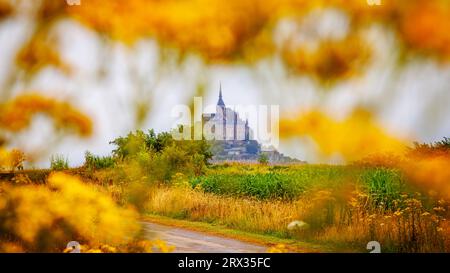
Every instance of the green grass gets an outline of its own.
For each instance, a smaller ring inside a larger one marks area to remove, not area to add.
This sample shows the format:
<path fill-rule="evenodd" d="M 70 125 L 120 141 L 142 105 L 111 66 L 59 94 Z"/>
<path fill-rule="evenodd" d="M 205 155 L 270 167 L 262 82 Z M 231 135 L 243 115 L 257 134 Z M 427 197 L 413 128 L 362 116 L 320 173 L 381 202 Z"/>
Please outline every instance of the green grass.
<path fill-rule="evenodd" d="M 69 169 L 69 165 L 67 157 L 65 157 L 62 155 L 52 155 L 50 159 L 50 166 L 51 170 L 60 171 Z"/>
<path fill-rule="evenodd" d="M 221 194 L 243 196 L 251 196 L 260 199 L 277 198 L 290 199 L 300 194 L 304 189 L 303 187 L 290 177 L 286 175 L 278 173 L 269 173 L 265 174 L 227 174 L 221 175 L 219 174 L 204 176 L 191 180 L 192 184 L 195 188 L 198 184 L 206 192 Z"/>
<path fill-rule="evenodd" d="M 311 165 L 288 167 L 280 166 L 268 167 L 237 165 L 239 166 L 229 166 L 225 168 L 217 167 L 213 169 L 205 175 L 193 178 L 190 181 L 192 187 L 200 187 L 203 191 L 216 194 L 246 197 L 253 197 L 259 199 L 280 199 L 291 200 L 299 197 L 310 189 L 325 189 L 330 190 L 337 189 L 343 186 L 351 184 L 357 186 L 370 195 L 372 201 L 377 205 L 384 205 L 388 207 L 392 206 L 393 200 L 398 199 L 400 195 L 405 189 L 405 182 L 403 176 L 399 170 L 380 167 L 375 167 L 367 168 L 351 166 Z"/>
<path fill-rule="evenodd" d="M 375 206 L 381 206 L 389 209 L 394 207 L 394 201 L 400 199 L 400 196 L 406 189 L 405 181 L 400 171 L 399 170 L 377 167 L 379 168 L 373 168 L 362 172 L 359 177 L 360 182 L 365 188 Z"/>
<path fill-rule="evenodd" d="M 115 163 L 113 157 L 109 156 L 98 156 L 91 153 L 87 151 L 85 154 L 85 167 L 92 170 L 93 169 L 101 169 L 114 167 Z"/>

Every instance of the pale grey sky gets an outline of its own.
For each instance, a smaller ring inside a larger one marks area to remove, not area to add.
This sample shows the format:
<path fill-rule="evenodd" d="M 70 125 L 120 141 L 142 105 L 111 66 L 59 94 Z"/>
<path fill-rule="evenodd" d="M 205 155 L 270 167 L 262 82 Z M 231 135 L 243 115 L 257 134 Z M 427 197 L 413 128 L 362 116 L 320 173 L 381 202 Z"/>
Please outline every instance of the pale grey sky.
<path fill-rule="evenodd" d="M 57 144 L 42 152 L 42 160 L 38 165 L 47 166 L 49 154 L 58 153 L 67 155 L 72 165 L 81 164 L 86 150 L 103 155 L 109 154 L 112 148 L 107 142 L 136 128 L 133 110 L 137 102 L 149 102 L 151 109 L 148 118 L 140 128 L 154 128 L 158 131 L 168 130 L 173 123 L 170 110 L 177 104 L 187 104 L 193 99 L 198 83 L 204 84 L 206 92 L 204 96 L 205 105 L 216 103 L 220 81 L 222 85 L 225 103 L 231 105 L 280 105 L 280 113 L 319 108 L 337 118 L 343 118 L 356 107 L 363 106 L 373 109 L 378 121 L 392 133 L 421 141 L 435 141 L 450 135 L 450 66 L 423 59 L 414 59 L 399 67 L 395 60 L 397 56 L 395 37 L 380 25 L 367 29 L 367 40 L 375 49 L 374 59 L 362 76 L 339 84 L 327 90 L 308 78 L 300 75 L 291 75 L 285 68 L 277 55 L 263 60 L 251 66 L 240 65 L 207 65 L 198 56 L 188 56 L 180 65 L 176 61 L 176 54 L 168 54 L 168 58 L 161 59 L 159 44 L 151 40 L 144 40 L 130 48 L 118 43 L 105 43 L 97 34 L 73 21 L 63 21 L 53 31 L 57 38 L 62 59 L 74 68 L 74 74 L 66 75 L 53 68 L 46 68 L 40 72 L 29 82 L 18 82 L 13 88 L 13 92 L 37 91 L 70 101 L 93 118 L 95 131 L 91 139 L 83 140 L 73 137 L 55 140 Z M 2 87 L 14 60 L 14 55 L 29 33 L 32 25 L 24 17 L 6 20 L 0 24 L 0 84 Z M 51 123 L 45 117 L 38 117 L 30 128 L 11 143 L 30 151 L 43 147 L 52 133 Z M 306 138 L 281 140 L 280 152 L 311 162 L 333 162 L 335 158 L 320 158 L 317 154 L 314 143 Z M 315 16 L 316 20 L 322 20 L 321 24 L 309 23 L 318 29 L 319 35 L 345 35 L 347 25 L 346 18 L 333 10 L 323 16 Z M 283 21 L 274 33 L 274 39 L 282 40 L 286 36 L 302 30 L 288 21 Z M 299 39 L 314 46 L 314 37 L 304 37 L 299 34 Z M 336 34 L 329 29 L 337 26 L 342 31 Z M 250 120 L 250 126 L 254 127 L 256 120 Z"/>

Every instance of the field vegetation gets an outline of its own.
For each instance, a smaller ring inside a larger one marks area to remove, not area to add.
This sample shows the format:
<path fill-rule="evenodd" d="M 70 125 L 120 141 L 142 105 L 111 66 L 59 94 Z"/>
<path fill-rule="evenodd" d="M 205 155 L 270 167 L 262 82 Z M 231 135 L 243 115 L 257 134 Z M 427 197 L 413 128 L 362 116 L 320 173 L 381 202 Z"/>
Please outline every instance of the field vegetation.
<path fill-rule="evenodd" d="M 64 0 L 21 1 L 0 0 L 0 28 L 12 39 L 2 39 L 4 68 L 0 71 L 0 252 L 63 251 L 69 239 L 78 238 L 85 251 L 102 252 L 129 251 L 171 250 L 161 242 L 142 242 L 138 221 L 143 214 L 158 214 L 188 220 L 219 224 L 233 229 L 331 245 L 362 252 L 369 240 L 380 241 L 383 251 L 414 252 L 450 252 L 449 202 L 450 198 L 450 138 L 434 143 L 418 143 L 406 150 L 412 141 L 407 136 L 439 138 L 448 126 L 448 75 L 450 60 L 450 0 L 407 0 L 385 1 L 380 5 L 371 5 L 365 0 L 227 0 L 138 0 L 120 1 L 85 0 L 81 6 L 69 6 Z M 135 131 L 111 141 L 115 148 L 111 155 L 95 155 L 86 151 L 83 166 L 76 166 L 63 154 L 50 158 L 49 170 L 33 170 L 32 165 L 73 142 L 66 136 L 95 141 L 123 128 L 145 128 L 154 120 L 167 117 L 169 102 L 175 98 L 185 105 L 195 104 L 191 97 L 206 97 L 217 84 L 217 78 L 226 78 L 242 86 L 236 91 L 251 97 L 250 101 L 281 106 L 279 133 L 281 140 L 316 149 L 308 157 L 323 159 L 340 158 L 345 165 L 308 165 L 272 166 L 263 154 L 258 163 L 210 165 L 211 150 L 205 141 L 174 141 L 168 133 Z M 271 251 L 286 251 L 286 247 L 273 247 Z"/>
<path fill-rule="evenodd" d="M 242 230 L 334 246 L 363 252 L 368 241 L 378 240 L 383 246 L 384 251 L 401 252 L 433 252 L 448 251 L 447 202 L 424 194 L 409 185 L 399 170 L 380 167 L 304 166 L 276 168 L 253 166 L 232 165 L 220 168 L 224 175 L 220 177 L 215 170 L 209 175 L 187 181 L 184 187 L 161 187 L 154 189 L 146 208 L 148 212 L 177 218 L 208 222 Z M 293 228 L 288 228 L 289 223 L 297 223 Z"/>
<path fill-rule="evenodd" d="M 167 133 L 156 134 L 153 130 L 132 132 L 111 142 L 116 147 L 110 156 L 96 156 L 86 151 L 84 166 L 68 170 L 68 162 L 62 155 L 51 159 L 52 168 L 43 176 L 46 183 L 35 184 L 31 173 L 19 172 L 11 179 L 2 183 L 0 210 L 2 238 L 2 251 L 61 251 L 61 243 L 74 237 L 80 238 L 86 250 L 95 252 L 138 251 L 151 251 L 156 245 L 142 240 L 137 220 L 144 215 L 158 215 L 184 220 L 209 223 L 241 231 L 310 243 L 341 251 L 364 251 L 368 241 L 380 241 L 384 252 L 450 252 L 450 236 L 448 191 L 437 191 L 441 185 L 426 183 L 441 180 L 423 172 L 435 170 L 411 168 L 413 161 L 449 160 L 449 139 L 431 144 L 416 144 L 401 157 L 389 155 L 377 155 L 345 165 L 270 165 L 266 161 L 252 164 L 228 163 L 211 165 L 207 162 L 211 157 L 207 141 L 176 141 Z M 288 246 L 274 246 L 269 251 L 276 252 L 290 251 Z M 166 251 L 171 249 L 159 241 L 156 246 Z M 39 209 L 29 209 L 39 202 Z"/>
<path fill-rule="evenodd" d="M 117 203 L 123 206 L 131 204 L 143 214 L 155 214 L 180 219 L 204 222 L 244 231 L 321 244 L 348 251 L 365 251 L 366 243 L 373 240 L 381 242 L 384 251 L 401 252 L 449 252 L 450 243 L 448 219 L 449 205 L 446 192 L 439 192 L 425 182 L 407 167 L 412 161 L 437 156 L 448 158 L 448 139 L 432 144 L 417 144 L 408 150 L 403 157 L 388 155 L 369 157 L 347 165 L 269 165 L 265 163 L 244 164 L 232 163 L 209 165 L 205 158 L 210 158 L 206 142 L 175 142 L 165 133 L 156 135 L 151 130 L 147 134 L 139 131 L 114 141 L 118 149 L 114 150 L 115 168 L 107 167 L 84 172 L 90 174 L 89 179 L 104 187 Z"/>

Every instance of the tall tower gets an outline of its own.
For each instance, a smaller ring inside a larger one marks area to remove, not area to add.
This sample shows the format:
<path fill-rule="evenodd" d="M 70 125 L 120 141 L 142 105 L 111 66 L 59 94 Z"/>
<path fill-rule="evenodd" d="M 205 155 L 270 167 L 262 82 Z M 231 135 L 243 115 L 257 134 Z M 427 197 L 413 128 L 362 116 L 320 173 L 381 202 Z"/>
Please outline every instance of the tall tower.
<path fill-rule="evenodd" d="M 219 99 L 217 105 L 218 106 L 223 107 L 224 109 L 225 105 L 224 102 L 222 98 L 222 91 L 221 84 L 220 82 L 219 93 Z"/>
<path fill-rule="evenodd" d="M 222 135 L 219 137 L 223 140 L 226 140 L 226 127 L 227 123 L 226 114 L 226 107 L 224 102 L 222 98 L 222 91 L 221 84 L 220 82 L 219 95 L 219 99 L 216 108 L 216 112 L 218 117 L 222 124 Z"/>
<path fill-rule="evenodd" d="M 250 133 L 248 119 L 246 119 L 245 128 L 245 141 L 249 141 L 250 139 Z"/>
<path fill-rule="evenodd" d="M 233 127 L 233 140 L 236 141 L 237 139 L 237 128 L 238 116 L 236 112 L 234 112 Z"/>

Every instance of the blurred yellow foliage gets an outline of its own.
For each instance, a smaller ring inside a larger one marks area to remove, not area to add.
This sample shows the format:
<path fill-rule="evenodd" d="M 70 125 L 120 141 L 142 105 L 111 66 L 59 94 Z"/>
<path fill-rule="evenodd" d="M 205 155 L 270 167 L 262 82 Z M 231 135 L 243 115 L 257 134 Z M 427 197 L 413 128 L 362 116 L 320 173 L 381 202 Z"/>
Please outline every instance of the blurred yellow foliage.
<path fill-rule="evenodd" d="M 446 0 L 418 0 L 416 1 L 408 1 L 409 3 L 398 13 L 401 15 L 399 25 L 400 34 L 408 46 L 425 53 L 430 53 L 444 57 L 447 61 L 450 57 L 450 2 Z"/>
<path fill-rule="evenodd" d="M 5 149 L 0 146 L 0 168 L 11 165 L 10 162 L 9 152 Z"/>
<path fill-rule="evenodd" d="M 438 54 L 448 56 L 448 44 L 449 8 L 449 2 L 444 0 L 413 0 L 383 1 L 381 6 L 370 6 L 364 0 L 269 0 L 265 1 L 253 0 L 187 0 L 183 1 L 169 0 L 149 0 L 112 1 L 88 0 L 80 6 L 67 8 L 70 15 L 98 31 L 125 42 L 130 43 L 147 36 L 154 36 L 163 43 L 179 48 L 183 51 L 190 50 L 198 52 L 209 60 L 225 59 L 230 60 L 240 56 L 250 44 L 252 52 L 271 48 L 259 46 L 272 42 L 272 37 L 268 32 L 261 43 L 252 43 L 257 40 L 261 42 L 261 34 L 273 27 L 280 18 L 291 16 L 302 16 L 315 9 L 337 8 L 342 10 L 351 18 L 353 34 L 368 23 L 377 22 L 392 26 L 397 30 L 401 39 L 405 41 L 408 47 L 420 49 L 425 48 Z M 268 49 L 267 53 L 274 53 Z"/>
<path fill-rule="evenodd" d="M 33 93 L 20 95 L 9 101 L 0 105 L 0 127 L 10 131 L 17 132 L 28 127 L 34 115 L 41 113 L 46 114 L 54 120 L 56 127 L 61 128 L 73 128 L 80 136 L 89 136 L 92 132 L 92 123 L 89 117 L 85 115 L 73 107 L 68 103 L 58 101 L 54 99 L 45 97 L 38 94 Z"/>
<path fill-rule="evenodd" d="M 9 15 L 12 13 L 13 9 L 9 3 L 5 1 L 0 1 L 0 19 Z"/>
<path fill-rule="evenodd" d="M 25 156 L 23 152 L 17 149 L 12 149 L 14 150 L 9 151 L 5 149 L 0 146 L 0 170 L 3 169 L 13 170 L 22 166 L 23 161 L 25 160 Z"/>
<path fill-rule="evenodd" d="M 53 65 L 68 73 L 71 69 L 60 59 L 56 43 L 48 37 L 53 23 L 68 17 L 74 18 L 90 28 L 108 37 L 129 44 L 145 38 L 155 38 L 163 48 L 176 48 L 182 53 L 193 52 L 203 57 L 206 62 L 225 62 L 240 61 L 250 63 L 278 53 L 274 37 L 277 25 L 282 19 L 291 18 L 301 24 L 304 17 L 314 12 L 332 9 L 341 11 L 349 20 L 349 31 L 340 41 L 331 41 L 325 36 L 319 42 L 319 49 L 312 51 L 305 50 L 305 45 L 301 43 L 291 48 L 282 43 L 282 58 L 285 64 L 297 73 L 304 73 L 322 82 L 330 82 L 358 75 L 370 56 L 370 50 L 362 39 L 357 37 L 371 24 L 381 24 L 392 30 L 398 37 L 400 51 L 424 53 L 445 62 L 450 56 L 450 35 L 448 31 L 450 27 L 450 2 L 446 0 L 412 0 L 382 1 L 381 5 L 370 5 L 364 0 L 183 0 L 139 0 L 115 1 L 85 0 L 81 6 L 69 6 L 61 1 L 45 0 L 36 4 L 37 29 L 29 41 L 19 52 L 17 59 L 18 64 L 28 72 L 36 72 L 44 66 Z M 12 7 L 9 1 L 0 0 L 0 17 L 10 15 L 16 7 Z"/>
<path fill-rule="evenodd" d="M 416 157 L 402 165 L 402 168 L 407 176 L 410 178 L 411 182 L 415 183 L 418 186 L 427 190 L 432 190 L 438 192 L 442 196 L 450 199 L 450 183 L 449 185 L 450 177 L 450 156 L 426 156 L 424 157 Z"/>
<path fill-rule="evenodd" d="M 154 241 L 153 242 L 153 246 L 159 250 L 163 253 L 169 253 L 174 251 L 175 249 L 175 247 L 170 245 L 166 245 L 168 244 L 164 241 L 158 239 Z"/>
<path fill-rule="evenodd" d="M 272 246 L 269 248 L 267 250 L 268 253 L 288 253 L 289 251 L 289 250 L 286 246 L 285 244 L 279 244 Z"/>
<path fill-rule="evenodd" d="M 19 243 L 25 249 L 29 251 L 61 251 L 69 241 L 76 240 L 90 245 L 105 244 L 117 245 L 126 243 L 133 239 L 140 229 L 137 220 L 137 215 L 135 211 L 118 207 L 110 197 L 93 187 L 83 183 L 75 177 L 61 173 L 52 173 L 48 179 L 48 185 L 2 185 L 2 190 L 0 196 L 0 234 L 15 243 Z M 0 251 L 3 246 L 3 239 L 0 243 Z"/>
<path fill-rule="evenodd" d="M 30 73 L 34 73 L 38 71 L 46 66 L 53 66 L 59 68 L 67 74 L 70 70 L 69 66 L 62 61 L 60 57 L 56 43 L 53 39 L 53 41 L 46 36 L 47 31 L 42 30 L 32 37 L 32 39 L 17 53 L 17 62 L 18 66 L 22 68 L 26 71 Z"/>
<path fill-rule="evenodd" d="M 309 136 L 314 140 L 318 147 L 321 154 L 327 156 L 331 156 L 337 154 L 342 156 L 345 160 L 350 161 L 357 160 L 373 154 L 384 153 L 401 153 L 405 147 L 405 143 L 401 140 L 388 134 L 385 130 L 376 123 L 369 112 L 362 110 L 357 110 L 343 120 L 336 120 L 317 110 L 314 110 L 300 115 L 294 119 L 282 119 L 280 122 L 280 137 Z"/>
<path fill-rule="evenodd" d="M 175 246 L 168 245 L 162 240 L 157 239 L 152 241 L 148 240 L 140 240 L 133 242 L 129 244 L 125 247 L 115 247 L 107 244 L 91 245 L 84 244 L 80 246 L 80 253 L 121 253 L 125 252 L 138 253 L 151 253 L 155 251 L 165 253 L 173 252 L 175 250 Z M 64 253 L 69 253 L 73 251 L 73 248 L 70 247 L 63 250 Z"/>
<path fill-rule="evenodd" d="M 214 0 L 210 1 L 198 0 L 177 1 L 171 0 L 165 1 L 155 0 L 107 1 L 91 0 L 78 7 L 68 9 L 71 15 L 100 32 L 105 33 L 115 39 L 130 43 L 147 36 L 154 36 L 163 43 L 179 48 L 183 51 L 192 50 L 199 53 L 208 59 L 216 60 L 230 58 L 239 53 L 247 41 L 257 36 L 268 20 L 269 12 L 277 12 L 269 9 L 275 4 L 273 0 L 263 4 L 259 1 L 252 0 L 248 1 L 232 1 Z"/>
<path fill-rule="evenodd" d="M 318 48 L 312 51 L 301 47 L 290 49 L 284 49 L 283 56 L 285 62 L 297 72 L 309 75 L 314 78 L 321 81 L 331 82 L 361 74 L 362 71 L 370 56 L 370 51 L 368 47 L 362 39 L 358 37 L 350 37 L 346 39 L 337 41 L 325 41 L 321 42 Z"/>

